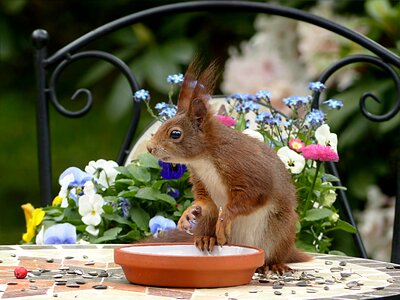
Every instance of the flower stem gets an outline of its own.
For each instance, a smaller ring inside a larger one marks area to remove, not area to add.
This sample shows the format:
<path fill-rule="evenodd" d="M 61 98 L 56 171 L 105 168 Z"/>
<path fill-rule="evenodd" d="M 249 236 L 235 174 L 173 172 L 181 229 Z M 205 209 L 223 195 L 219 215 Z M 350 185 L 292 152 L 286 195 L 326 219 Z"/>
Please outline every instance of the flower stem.
<path fill-rule="evenodd" d="M 315 187 L 316 182 L 319 171 L 321 164 L 321 162 L 319 161 L 315 162 L 317 163 L 316 169 L 312 184 L 305 203 L 305 208 L 303 212 L 304 213 L 308 210 L 310 203 L 312 194 Z"/>

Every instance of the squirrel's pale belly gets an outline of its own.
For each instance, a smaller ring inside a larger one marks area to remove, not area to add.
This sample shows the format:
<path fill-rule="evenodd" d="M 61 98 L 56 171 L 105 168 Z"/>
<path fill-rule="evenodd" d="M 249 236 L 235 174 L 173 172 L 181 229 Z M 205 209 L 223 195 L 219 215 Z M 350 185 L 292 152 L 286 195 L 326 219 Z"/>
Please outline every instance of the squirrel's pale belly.
<path fill-rule="evenodd" d="M 202 160 L 197 160 L 189 162 L 189 166 L 196 176 L 201 180 L 210 196 L 216 204 L 218 208 L 225 206 L 228 201 L 228 196 L 227 189 L 221 177 L 214 166 L 211 161 L 204 159 L 200 159 Z"/>

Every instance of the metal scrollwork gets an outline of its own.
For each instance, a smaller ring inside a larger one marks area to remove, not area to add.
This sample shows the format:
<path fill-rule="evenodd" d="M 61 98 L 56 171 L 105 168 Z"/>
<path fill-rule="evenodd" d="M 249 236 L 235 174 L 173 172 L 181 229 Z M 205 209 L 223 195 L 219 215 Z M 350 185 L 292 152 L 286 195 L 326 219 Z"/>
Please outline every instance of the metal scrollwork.
<path fill-rule="evenodd" d="M 106 61 L 112 64 L 120 70 L 127 79 L 132 90 L 133 91 L 137 90 L 139 86 L 136 79 L 127 65 L 119 58 L 106 52 L 100 51 L 86 51 L 71 55 L 69 55 L 60 63 L 58 65 L 55 69 L 50 79 L 50 82 L 48 90 L 51 100 L 58 112 L 68 117 L 75 118 L 85 115 L 91 108 L 93 103 L 93 99 L 91 91 L 85 88 L 81 88 L 75 91 L 70 100 L 75 100 L 82 94 L 86 95 L 86 103 L 84 107 L 77 111 L 71 111 L 65 108 L 59 101 L 56 94 L 56 84 L 61 74 L 69 64 L 82 59 L 89 58 L 98 58 Z"/>
<path fill-rule="evenodd" d="M 393 81 L 397 92 L 397 96 L 396 101 L 394 105 L 389 111 L 382 115 L 377 115 L 369 112 L 366 106 L 366 102 L 370 98 L 376 102 L 381 103 L 381 101 L 376 95 L 371 92 L 366 92 L 361 96 L 359 101 L 360 105 L 360 109 L 362 113 L 367 119 L 378 122 L 381 122 L 389 120 L 395 116 L 400 110 L 400 77 L 393 68 L 382 60 L 376 57 L 368 55 L 352 55 L 347 57 L 340 60 L 329 67 L 320 75 L 319 80 L 320 82 L 324 83 L 337 71 L 346 66 L 350 64 L 357 63 L 369 63 L 375 65 L 379 67 L 385 71 L 385 73 L 389 74 Z M 319 104 L 319 94 L 316 94 L 313 100 L 313 107 L 317 108 Z"/>

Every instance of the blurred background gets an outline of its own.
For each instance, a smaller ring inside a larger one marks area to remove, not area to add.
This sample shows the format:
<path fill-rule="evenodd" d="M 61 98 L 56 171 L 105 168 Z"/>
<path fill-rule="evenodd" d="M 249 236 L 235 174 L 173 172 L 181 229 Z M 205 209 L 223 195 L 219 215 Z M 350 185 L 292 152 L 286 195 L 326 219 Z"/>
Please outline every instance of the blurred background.
<path fill-rule="evenodd" d="M 153 104 L 166 99 L 168 86 L 165 80 L 167 75 L 184 71 L 195 53 L 199 52 L 211 58 L 217 57 L 224 62 L 225 67 L 217 93 L 253 93 L 261 89 L 272 90 L 276 102 L 283 97 L 306 94 L 307 83 L 315 79 L 330 64 L 350 54 L 369 52 L 356 45 L 327 31 L 314 26 L 279 17 L 241 13 L 188 13 L 169 17 L 154 19 L 122 29 L 89 45 L 86 49 L 100 49 L 115 54 L 127 63 L 143 87 L 151 91 Z M 34 51 L 31 40 L 32 31 L 42 27 L 51 35 L 47 50 L 50 55 L 75 39 L 103 24 L 137 11 L 178 1 L 146 0 L 83 1 L 73 0 L 1 0 L 0 6 L 0 244 L 20 243 L 26 225 L 20 205 L 29 202 L 36 207 L 40 207 L 35 116 L 36 95 L 33 59 Z M 400 149 L 400 118 L 396 117 L 388 122 L 378 124 L 364 119 L 359 110 L 359 98 L 366 90 L 376 93 L 383 102 L 379 105 L 370 100 L 367 107 L 372 113 L 383 114 L 393 107 L 396 95 L 393 83 L 389 77 L 374 66 L 357 64 L 343 69 L 330 79 L 328 96 L 344 101 L 344 108 L 339 112 L 332 112 L 329 119 L 332 131 L 339 134 L 340 171 L 354 210 L 359 212 L 360 229 L 366 238 L 367 248 L 375 258 L 388 260 L 396 181 L 396 170 Z M 94 106 L 88 115 L 78 120 L 65 118 L 50 107 L 53 162 L 54 193 L 59 192 L 58 175 L 69 166 L 84 167 L 91 159 L 115 159 L 131 114 L 131 93 L 125 78 L 112 66 L 97 60 L 91 59 L 72 64 L 63 74 L 57 85 L 57 94 L 62 104 L 71 109 L 83 108 L 84 101 L 70 101 L 75 90 L 83 87 L 91 90 L 94 97 Z M 340 1 L 282 0 L 280 4 L 309 11 L 332 20 L 366 35 L 396 53 L 400 54 L 400 2 L 395 0 Z M 340 232 L 335 247 L 352 254 L 351 240 Z M 138 134 L 143 131 L 151 120 L 144 108 Z"/>

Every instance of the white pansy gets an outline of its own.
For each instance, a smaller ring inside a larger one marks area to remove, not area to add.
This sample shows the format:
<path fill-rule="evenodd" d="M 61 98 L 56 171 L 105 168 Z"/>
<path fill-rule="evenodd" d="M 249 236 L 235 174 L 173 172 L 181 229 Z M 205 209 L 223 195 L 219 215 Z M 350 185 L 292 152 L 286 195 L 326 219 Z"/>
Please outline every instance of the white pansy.
<path fill-rule="evenodd" d="M 322 125 L 316 129 L 315 133 L 315 137 L 317 140 L 318 144 L 326 146 L 330 146 L 336 153 L 337 151 L 337 145 L 338 141 L 337 136 L 335 133 L 331 133 L 329 125 L 325 124 Z"/>
<path fill-rule="evenodd" d="M 75 181 L 74 175 L 72 173 L 65 176 L 61 179 L 59 181 L 60 186 L 61 184 L 61 188 L 59 192 L 58 196 L 62 198 L 62 200 L 61 207 L 63 208 L 68 207 L 68 201 L 67 197 L 68 193 L 68 190 L 70 183 Z"/>
<path fill-rule="evenodd" d="M 119 172 L 114 168 L 119 166 L 118 165 L 115 161 L 109 160 L 107 161 L 103 159 L 100 159 L 96 161 L 90 161 L 88 165 L 85 168 L 85 172 L 86 172 L 93 175 L 97 178 L 99 183 L 105 187 L 108 187 L 114 183 L 115 179 L 115 178 Z"/>
<path fill-rule="evenodd" d="M 90 225 L 88 226 L 87 226 L 85 230 L 90 234 L 94 236 L 98 236 L 99 232 L 99 229 L 91 225 Z"/>
<path fill-rule="evenodd" d="M 103 197 L 100 195 L 95 193 L 95 189 L 92 182 L 89 181 L 85 183 L 84 188 L 85 194 L 79 198 L 79 213 L 82 217 L 82 222 L 87 225 L 91 225 L 96 226 L 100 224 L 101 220 L 101 215 L 103 212 L 102 206 L 105 204 Z"/>
<path fill-rule="evenodd" d="M 280 148 L 277 152 L 277 154 L 281 160 L 282 160 L 286 167 L 291 173 L 295 174 L 299 174 L 304 168 L 305 164 L 305 160 L 303 156 L 292 150 L 288 147 L 287 146 Z"/>
<path fill-rule="evenodd" d="M 44 226 L 42 226 L 36 237 L 35 241 L 37 245 L 43 245 L 44 243 Z"/>
<path fill-rule="evenodd" d="M 264 139 L 261 133 L 255 130 L 251 129 L 247 128 L 249 129 L 246 129 L 242 132 L 245 134 L 258 140 L 262 142 L 264 142 Z"/>

